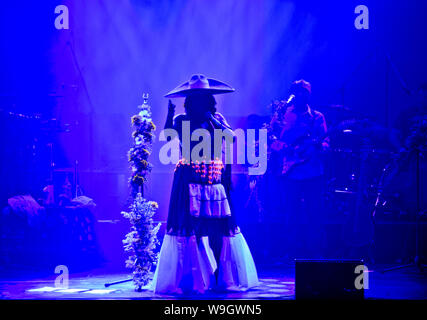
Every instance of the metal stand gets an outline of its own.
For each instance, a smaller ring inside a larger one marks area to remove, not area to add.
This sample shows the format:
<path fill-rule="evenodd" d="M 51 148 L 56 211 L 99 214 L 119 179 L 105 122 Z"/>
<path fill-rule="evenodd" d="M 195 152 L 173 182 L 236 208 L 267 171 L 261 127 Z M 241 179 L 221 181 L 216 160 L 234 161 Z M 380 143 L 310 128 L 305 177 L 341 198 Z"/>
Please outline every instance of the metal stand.
<path fill-rule="evenodd" d="M 416 205 L 415 228 L 415 254 L 413 262 L 408 264 L 400 265 L 390 268 L 379 271 L 382 273 L 412 267 L 416 267 L 420 272 L 424 272 L 425 265 L 422 264 L 419 249 L 419 228 L 421 212 L 421 197 L 420 186 L 421 188 L 420 181 L 420 159 L 421 155 L 419 150 L 416 150 Z"/>
<path fill-rule="evenodd" d="M 128 278 L 130 279 L 115 281 L 116 282 L 105 283 L 104 286 L 106 287 L 110 287 L 110 286 L 119 284 L 129 282 L 133 280 L 132 278 Z"/>

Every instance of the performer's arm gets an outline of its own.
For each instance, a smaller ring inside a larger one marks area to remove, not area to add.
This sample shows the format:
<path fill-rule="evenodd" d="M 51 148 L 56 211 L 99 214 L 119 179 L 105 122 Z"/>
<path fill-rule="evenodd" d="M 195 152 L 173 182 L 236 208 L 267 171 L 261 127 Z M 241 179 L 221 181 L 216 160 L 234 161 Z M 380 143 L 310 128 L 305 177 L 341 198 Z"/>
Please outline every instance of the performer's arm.
<path fill-rule="evenodd" d="M 279 121 L 278 113 L 276 112 L 275 111 L 271 119 L 270 123 L 270 127 L 274 128 L 274 127 Z"/>
<path fill-rule="evenodd" d="M 223 132 L 228 132 L 229 135 L 230 133 L 233 139 L 233 143 L 235 141 L 236 137 L 231 127 L 228 123 L 224 116 L 221 113 L 217 112 L 213 115 L 212 113 L 207 113 L 207 116 L 211 124 L 214 129 L 220 129 L 225 131 Z"/>
<path fill-rule="evenodd" d="M 328 149 L 329 149 L 329 137 L 327 137 L 327 127 L 325 118 L 323 114 L 320 114 L 319 123 L 319 137 L 321 140 L 322 150 L 324 151 Z"/>
<path fill-rule="evenodd" d="M 174 123 L 175 105 L 170 101 L 172 100 L 169 100 L 168 107 L 168 112 L 164 128 L 167 129 L 173 129 L 174 127 Z"/>
<path fill-rule="evenodd" d="M 232 130 L 230 125 L 228 123 L 224 116 L 221 113 L 217 112 L 216 112 L 214 116 L 213 114 L 211 118 L 212 125 L 213 125 L 215 129 L 223 129 L 221 130 L 227 129 Z"/>

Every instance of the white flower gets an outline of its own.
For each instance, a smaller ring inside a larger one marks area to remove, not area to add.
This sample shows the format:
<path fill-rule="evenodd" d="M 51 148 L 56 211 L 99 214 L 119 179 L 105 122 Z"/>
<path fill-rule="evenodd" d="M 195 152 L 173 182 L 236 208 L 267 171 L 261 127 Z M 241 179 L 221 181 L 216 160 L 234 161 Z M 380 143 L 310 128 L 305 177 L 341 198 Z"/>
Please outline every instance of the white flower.
<path fill-rule="evenodd" d="M 150 118 L 151 115 L 149 111 L 147 110 L 142 110 L 139 112 L 139 116 L 143 117 L 144 118 Z"/>
<path fill-rule="evenodd" d="M 135 137 L 135 144 L 137 145 L 141 145 L 144 141 L 143 136 L 141 135 L 139 135 Z"/>

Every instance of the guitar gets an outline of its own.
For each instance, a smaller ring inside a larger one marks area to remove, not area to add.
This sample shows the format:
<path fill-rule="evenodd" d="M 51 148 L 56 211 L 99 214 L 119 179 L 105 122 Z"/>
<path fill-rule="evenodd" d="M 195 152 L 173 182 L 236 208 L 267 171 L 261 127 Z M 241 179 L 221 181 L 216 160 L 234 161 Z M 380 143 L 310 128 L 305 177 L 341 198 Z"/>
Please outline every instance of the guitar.
<path fill-rule="evenodd" d="M 312 138 L 310 134 L 306 134 L 297 138 L 290 144 L 284 142 L 279 140 L 275 140 L 271 145 L 271 149 L 276 152 L 281 162 L 280 165 L 280 173 L 284 175 L 288 174 L 294 167 L 302 164 L 306 162 L 318 154 L 321 149 L 323 139 L 316 138 Z"/>

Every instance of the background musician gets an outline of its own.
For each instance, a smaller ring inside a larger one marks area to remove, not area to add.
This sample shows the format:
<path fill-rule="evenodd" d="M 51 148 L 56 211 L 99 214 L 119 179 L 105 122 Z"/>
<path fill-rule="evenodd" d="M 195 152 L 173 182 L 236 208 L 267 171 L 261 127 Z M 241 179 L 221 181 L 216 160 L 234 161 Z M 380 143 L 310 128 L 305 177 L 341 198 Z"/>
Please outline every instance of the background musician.
<path fill-rule="evenodd" d="M 280 237 L 279 241 L 287 245 L 281 247 L 283 252 L 279 253 L 280 256 L 312 258 L 321 257 L 323 196 L 324 188 L 322 153 L 329 145 L 326 135 L 327 129 L 325 118 L 322 113 L 311 108 L 309 104 L 311 93 L 311 84 L 304 80 L 299 80 L 292 83 L 290 91 L 291 95 L 287 102 L 282 104 L 280 108 L 274 113 L 270 126 L 273 136 L 271 147 L 271 167 L 277 177 L 277 192 L 275 196 L 279 201 L 273 201 L 276 205 L 275 212 L 281 216 L 276 218 L 282 223 L 274 224 L 287 232 L 278 230 L 274 233 Z"/>

